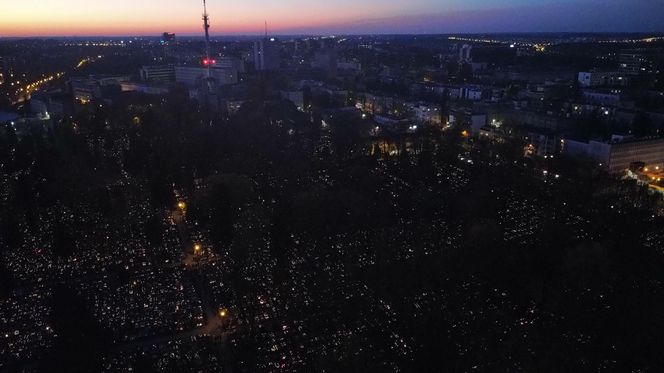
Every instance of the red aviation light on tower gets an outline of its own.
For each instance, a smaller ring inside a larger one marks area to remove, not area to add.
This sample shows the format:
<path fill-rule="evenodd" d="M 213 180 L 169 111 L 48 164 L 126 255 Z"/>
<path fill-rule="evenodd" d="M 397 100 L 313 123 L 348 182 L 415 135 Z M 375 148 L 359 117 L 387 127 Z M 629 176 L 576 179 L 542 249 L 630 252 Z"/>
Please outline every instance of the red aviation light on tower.
<path fill-rule="evenodd" d="M 217 61 L 213 59 L 208 59 L 206 58 L 202 60 L 202 64 L 205 66 L 208 66 L 215 65 Z"/>

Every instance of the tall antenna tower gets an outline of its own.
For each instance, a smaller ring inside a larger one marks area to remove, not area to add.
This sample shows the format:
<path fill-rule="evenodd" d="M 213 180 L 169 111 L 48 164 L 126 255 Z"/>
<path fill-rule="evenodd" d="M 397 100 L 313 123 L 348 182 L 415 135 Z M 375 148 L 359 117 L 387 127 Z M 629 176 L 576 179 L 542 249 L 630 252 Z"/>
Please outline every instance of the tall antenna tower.
<path fill-rule="evenodd" d="M 210 76 L 210 67 L 211 63 L 210 58 L 210 45 L 209 30 L 210 26 L 209 21 L 209 16 L 207 10 L 206 4 L 206 0 L 203 0 L 204 12 L 202 17 L 205 34 L 206 59 L 205 61 L 207 66 L 207 71 L 208 79 Z"/>

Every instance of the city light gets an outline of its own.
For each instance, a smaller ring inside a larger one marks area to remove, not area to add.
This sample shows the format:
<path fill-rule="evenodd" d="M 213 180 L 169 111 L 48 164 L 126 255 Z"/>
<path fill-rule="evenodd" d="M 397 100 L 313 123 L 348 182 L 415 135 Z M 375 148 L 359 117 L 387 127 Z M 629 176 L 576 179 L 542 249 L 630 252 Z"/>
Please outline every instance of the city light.
<path fill-rule="evenodd" d="M 158 370 L 187 372 L 356 371 L 412 372 L 453 366 L 455 371 L 541 371 L 544 359 L 550 371 L 657 371 L 664 345 L 654 337 L 661 334 L 661 261 L 664 242 L 664 154 L 662 34 L 638 29 L 631 32 L 565 32 L 582 22 L 591 30 L 611 21 L 621 31 L 630 24 L 600 9 L 601 17 L 588 17 L 582 5 L 562 23 L 555 4 L 507 0 L 521 11 L 518 22 L 509 22 L 501 8 L 479 13 L 484 3 L 455 14 L 453 2 L 378 0 L 351 4 L 338 2 L 241 4 L 244 14 L 227 1 L 199 0 L 195 3 L 152 1 L 147 7 L 79 1 L 77 7 L 41 5 L 24 14 L 0 14 L 0 31 L 6 18 L 34 34 L 29 38 L 0 37 L 0 223 L 3 233 L 0 260 L 0 370 L 30 370 L 58 362 L 88 371 Z M 119 36 L 50 37 L 37 15 L 47 12 L 64 29 L 97 23 L 120 8 Z M 329 20 L 328 8 L 346 19 L 339 31 Z M 226 32 L 248 22 L 247 36 Z M 408 16 L 408 21 L 383 17 L 392 11 Z M 498 23 L 512 31 L 490 32 Z M 159 17 L 167 10 L 180 21 Z M 85 8 L 86 18 L 70 16 Z M 306 18 L 309 7 L 321 14 Z M 85 342 L 94 349 L 73 349 Z M 628 0 L 624 17 L 632 17 Z"/>

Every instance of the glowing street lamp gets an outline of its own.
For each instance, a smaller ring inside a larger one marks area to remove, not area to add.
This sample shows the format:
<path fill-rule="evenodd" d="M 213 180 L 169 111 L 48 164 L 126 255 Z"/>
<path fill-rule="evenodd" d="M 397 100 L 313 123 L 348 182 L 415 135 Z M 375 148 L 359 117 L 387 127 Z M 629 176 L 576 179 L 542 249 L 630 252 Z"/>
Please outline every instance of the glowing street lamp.
<path fill-rule="evenodd" d="M 186 208 L 186 203 L 183 201 L 179 201 L 177 205 L 180 210 L 185 210 Z"/>

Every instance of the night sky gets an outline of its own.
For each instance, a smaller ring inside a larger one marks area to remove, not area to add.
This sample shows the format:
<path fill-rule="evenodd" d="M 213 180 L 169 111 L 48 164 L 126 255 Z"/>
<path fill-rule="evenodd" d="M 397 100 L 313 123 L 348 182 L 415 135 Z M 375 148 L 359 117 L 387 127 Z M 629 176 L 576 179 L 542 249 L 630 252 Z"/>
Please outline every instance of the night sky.
<path fill-rule="evenodd" d="M 213 34 L 259 34 L 263 28 L 263 21 L 267 20 L 272 34 L 307 33 L 439 33 L 520 32 L 571 32 L 594 31 L 599 32 L 664 31 L 664 0 L 588 0 L 570 1 L 528 0 L 346 0 L 325 1 L 309 0 L 256 0 L 234 1 L 208 0 Z M 198 34 L 200 30 L 201 0 L 115 0 L 111 1 L 69 0 L 9 0 L 3 3 L 0 18 L 0 36 L 72 35 L 150 35 L 168 31 L 184 34 Z"/>

